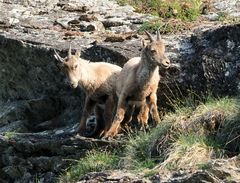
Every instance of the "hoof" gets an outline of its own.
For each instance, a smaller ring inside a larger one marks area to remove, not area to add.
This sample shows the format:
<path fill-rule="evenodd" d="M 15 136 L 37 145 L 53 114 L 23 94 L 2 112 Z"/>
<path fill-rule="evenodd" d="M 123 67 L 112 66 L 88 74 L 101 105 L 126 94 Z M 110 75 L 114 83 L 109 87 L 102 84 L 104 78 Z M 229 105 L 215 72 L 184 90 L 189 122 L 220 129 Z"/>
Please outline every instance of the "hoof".
<path fill-rule="evenodd" d="M 88 137 L 89 134 L 86 133 L 85 130 L 81 130 L 77 129 L 76 132 L 77 135 L 85 137 Z"/>
<path fill-rule="evenodd" d="M 146 125 L 141 126 L 140 130 L 142 131 L 146 131 L 149 130 L 149 125 L 148 124 Z"/>
<path fill-rule="evenodd" d="M 112 138 L 117 134 L 114 132 L 107 132 L 104 136 L 104 138 Z"/>
<path fill-rule="evenodd" d="M 113 138 L 109 136 L 110 137 L 107 137 L 105 136 L 100 139 L 109 141 L 113 139 Z"/>

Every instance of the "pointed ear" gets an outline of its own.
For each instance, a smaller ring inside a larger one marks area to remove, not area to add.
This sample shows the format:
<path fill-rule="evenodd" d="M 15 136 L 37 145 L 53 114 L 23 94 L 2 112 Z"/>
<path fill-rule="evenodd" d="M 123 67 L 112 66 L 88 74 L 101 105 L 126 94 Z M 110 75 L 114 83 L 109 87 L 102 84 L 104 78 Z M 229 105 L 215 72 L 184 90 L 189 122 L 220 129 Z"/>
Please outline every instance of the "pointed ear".
<path fill-rule="evenodd" d="M 80 57 L 81 55 L 81 50 L 77 49 L 75 53 L 75 56 Z"/>

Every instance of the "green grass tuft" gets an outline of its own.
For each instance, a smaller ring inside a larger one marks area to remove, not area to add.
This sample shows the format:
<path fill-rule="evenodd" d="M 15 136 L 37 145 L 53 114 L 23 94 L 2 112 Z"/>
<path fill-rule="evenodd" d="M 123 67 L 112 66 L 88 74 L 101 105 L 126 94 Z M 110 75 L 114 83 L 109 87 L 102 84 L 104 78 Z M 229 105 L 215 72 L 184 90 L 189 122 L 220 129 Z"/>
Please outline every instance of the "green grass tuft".
<path fill-rule="evenodd" d="M 221 98 L 215 99 L 217 98 L 208 97 L 210 98 L 207 98 L 205 103 L 202 103 L 202 105 L 199 105 L 196 111 L 197 112 L 204 113 L 210 110 L 219 110 L 219 111 L 224 113 L 225 115 L 229 115 L 238 113 L 238 112 L 240 108 L 240 99 L 236 98 L 231 98 L 227 97 Z"/>
<path fill-rule="evenodd" d="M 4 137 L 8 138 L 6 139 L 11 139 L 15 137 L 18 133 L 14 131 L 10 132 L 6 132 L 4 133 Z"/>
<path fill-rule="evenodd" d="M 161 28 L 160 29 L 160 33 L 163 34 L 169 34 L 173 33 L 182 32 L 182 31 L 187 29 L 188 25 L 187 27 L 186 24 L 184 22 L 176 20 L 163 21 L 162 19 L 157 19 L 159 20 L 148 21 L 143 23 L 139 28 L 139 33 L 143 33 L 146 30 L 151 33 L 155 33 L 157 29 Z"/>
<path fill-rule="evenodd" d="M 66 183 L 78 181 L 81 177 L 87 173 L 92 172 L 104 171 L 105 170 L 114 169 L 118 167 L 119 159 L 119 157 L 113 153 L 105 151 L 98 152 L 96 151 L 92 151 L 88 153 L 87 156 L 78 161 L 76 165 L 74 165 L 67 170 L 65 174 L 63 174 L 60 178 L 60 183 Z"/>
<path fill-rule="evenodd" d="M 154 150 L 155 146 L 159 143 L 159 138 L 164 137 L 162 138 L 166 138 L 166 136 L 171 126 L 171 122 L 173 122 L 168 119 L 163 122 L 157 127 L 153 129 L 150 133 L 148 132 L 140 132 L 136 135 L 132 137 L 129 138 L 126 145 L 124 153 L 125 159 L 126 160 L 124 166 L 130 169 L 136 169 L 141 170 L 145 168 L 153 168 L 156 164 L 156 162 L 162 161 L 165 157 L 166 153 L 160 153 Z M 160 139 L 164 141 L 166 140 L 167 142 L 167 139 Z M 165 142 L 164 145 L 166 145 Z"/>
<path fill-rule="evenodd" d="M 158 29 L 158 28 L 162 26 L 162 22 L 158 20 L 159 21 L 155 21 L 149 22 L 151 21 L 147 22 L 144 22 L 140 27 L 138 31 L 141 33 L 142 33 L 146 30 L 150 32 L 151 33 L 155 33 Z"/>
<path fill-rule="evenodd" d="M 195 144 L 200 144 L 200 145 L 214 148 L 218 148 L 221 147 L 221 144 L 220 144 L 214 140 L 208 137 L 204 136 L 200 136 L 193 134 L 183 134 L 179 135 L 177 142 L 178 144 L 179 145 L 184 148 L 192 147 Z"/>
<path fill-rule="evenodd" d="M 198 169 L 205 170 L 209 170 L 211 167 L 211 165 L 207 163 L 201 163 L 203 164 L 199 164 L 197 165 Z"/>

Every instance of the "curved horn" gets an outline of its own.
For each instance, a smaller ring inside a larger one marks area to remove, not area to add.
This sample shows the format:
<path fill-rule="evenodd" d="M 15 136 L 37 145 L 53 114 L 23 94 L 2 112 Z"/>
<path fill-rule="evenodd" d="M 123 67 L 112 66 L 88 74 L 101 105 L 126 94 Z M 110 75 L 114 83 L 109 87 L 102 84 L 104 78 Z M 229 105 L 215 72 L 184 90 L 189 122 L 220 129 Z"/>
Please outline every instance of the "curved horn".
<path fill-rule="evenodd" d="M 152 36 L 149 32 L 145 30 L 145 32 L 150 40 L 150 42 L 153 42 L 154 40 Z"/>
<path fill-rule="evenodd" d="M 157 30 L 157 41 L 160 41 L 161 40 L 160 29 L 159 27 Z"/>
<path fill-rule="evenodd" d="M 58 61 L 63 62 L 64 62 L 64 58 L 63 58 L 57 53 L 55 49 L 54 50 L 54 56 Z"/>
<path fill-rule="evenodd" d="M 71 48 L 71 44 L 70 44 L 68 53 L 68 57 L 69 57 L 73 54 L 70 53 L 72 52 Z"/>

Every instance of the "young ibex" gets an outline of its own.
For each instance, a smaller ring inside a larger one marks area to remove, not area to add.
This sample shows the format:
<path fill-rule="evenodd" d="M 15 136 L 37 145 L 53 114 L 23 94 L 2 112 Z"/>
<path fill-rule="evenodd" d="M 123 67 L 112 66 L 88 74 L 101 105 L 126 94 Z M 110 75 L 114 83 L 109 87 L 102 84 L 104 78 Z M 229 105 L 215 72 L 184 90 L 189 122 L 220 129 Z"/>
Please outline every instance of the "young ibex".
<path fill-rule="evenodd" d="M 110 130 L 106 133 L 105 137 L 113 137 L 118 133 L 118 129 L 120 125 L 124 118 L 130 120 L 135 107 L 140 107 L 140 111 L 138 115 L 138 120 L 143 126 L 147 125 L 149 110 L 153 119 L 156 123 L 160 122 L 157 106 L 157 93 L 158 85 L 160 78 L 159 72 L 159 68 L 167 68 L 170 66 L 170 62 L 165 53 L 165 46 L 161 38 L 159 30 L 157 32 L 157 38 L 155 41 L 152 36 L 146 31 L 147 35 L 151 43 L 145 44 L 143 40 L 143 47 L 141 57 L 135 57 L 129 60 L 124 66 L 119 76 L 117 84 L 117 88 L 116 92 L 118 97 L 118 101 L 116 113 Z"/>
<path fill-rule="evenodd" d="M 107 132 L 110 128 L 113 116 L 113 110 L 117 102 L 118 101 L 114 101 L 113 93 L 115 93 L 117 76 L 118 76 L 122 68 L 116 65 L 108 63 L 102 62 L 90 62 L 81 58 L 80 57 L 80 50 L 76 51 L 75 55 L 72 55 L 70 46 L 67 57 L 62 59 L 56 51 L 54 55 L 57 60 L 60 61 L 67 75 L 69 83 L 75 89 L 78 85 L 85 92 L 86 96 L 85 103 L 78 131 L 78 133 L 82 135 L 82 134 L 86 128 L 86 121 L 92 112 L 93 108 L 96 111 L 94 111 L 97 121 L 96 133 L 91 135 L 99 135 L 103 132 Z M 104 119 L 103 125 L 98 121 L 103 121 Z"/>

